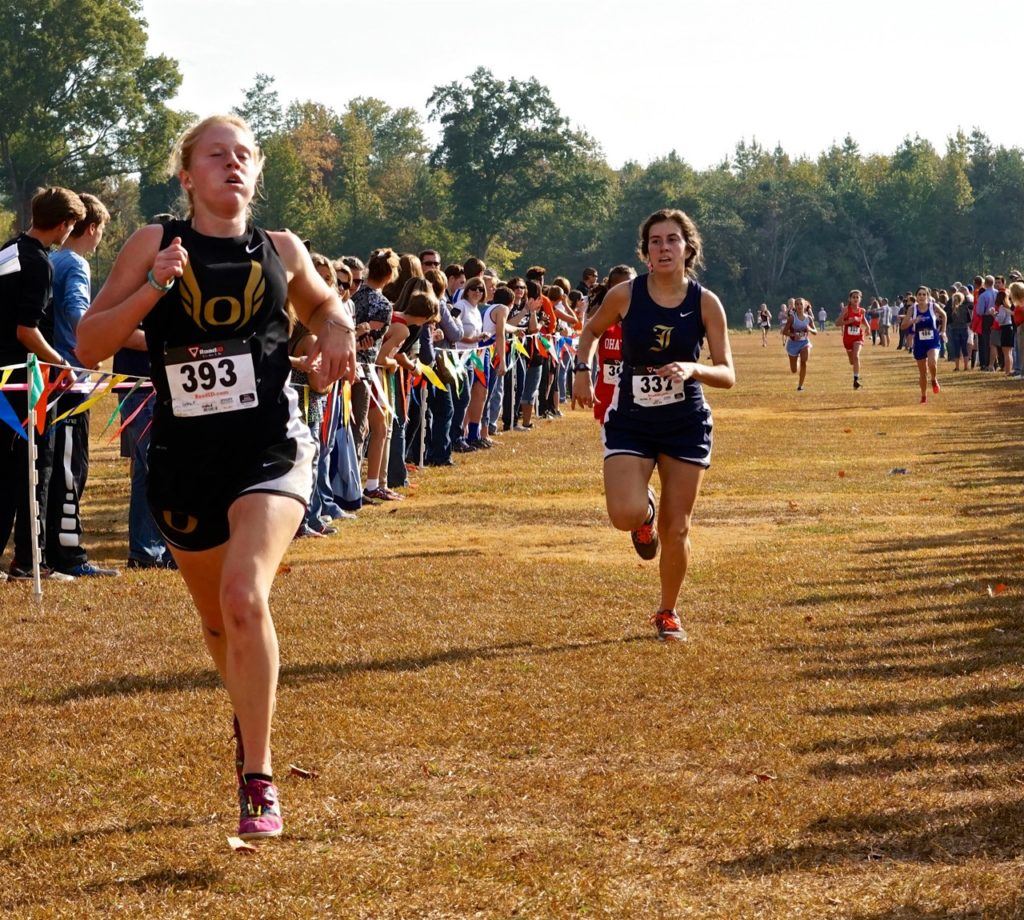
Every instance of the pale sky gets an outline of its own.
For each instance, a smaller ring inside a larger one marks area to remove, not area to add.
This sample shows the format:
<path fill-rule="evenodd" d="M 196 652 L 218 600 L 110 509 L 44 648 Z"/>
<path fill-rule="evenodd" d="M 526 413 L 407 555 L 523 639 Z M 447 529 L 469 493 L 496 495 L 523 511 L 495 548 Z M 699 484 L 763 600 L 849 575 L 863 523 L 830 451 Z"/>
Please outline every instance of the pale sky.
<path fill-rule="evenodd" d="M 1024 144 L 1021 64 L 1013 56 L 1024 26 L 1024 4 L 1015 0 L 932 0 L 863 0 L 843 4 L 820 0 L 666 0 L 642 2 L 615 0 L 392 0 L 375 4 L 345 0 L 143 0 L 144 16 L 149 21 L 150 51 L 176 57 L 185 80 L 173 106 L 207 115 L 237 106 L 256 72 L 274 75 L 282 102 L 311 99 L 339 110 L 354 96 L 377 96 L 393 107 L 410 106 L 424 116 L 433 86 L 463 79 L 481 64 L 501 78 L 538 78 L 570 121 L 596 138 L 612 167 L 631 159 L 644 164 L 674 149 L 697 169 L 719 163 L 741 138 L 813 156 L 850 133 L 864 152 L 891 153 L 906 135 L 920 134 L 942 150 L 950 133 L 979 126 L 997 144 Z M 977 57 L 981 37 L 986 58 Z"/>

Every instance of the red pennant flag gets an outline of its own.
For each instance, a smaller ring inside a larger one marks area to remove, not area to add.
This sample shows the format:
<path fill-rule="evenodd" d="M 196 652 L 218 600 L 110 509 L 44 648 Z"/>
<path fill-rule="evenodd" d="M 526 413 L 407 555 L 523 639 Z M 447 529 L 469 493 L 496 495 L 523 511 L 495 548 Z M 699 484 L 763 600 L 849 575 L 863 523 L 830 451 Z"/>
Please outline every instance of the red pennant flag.
<path fill-rule="evenodd" d="M 50 394 L 55 390 L 67 379 L 71 372 L 69 367 L 63 368 L 52 383 L 48 382 L 50 371 L 50 365 L 42 365 L 44 378 L 44 389 L 35 407 L 37 433 L 42 435 L 45 428 L 48 399 Z"/>

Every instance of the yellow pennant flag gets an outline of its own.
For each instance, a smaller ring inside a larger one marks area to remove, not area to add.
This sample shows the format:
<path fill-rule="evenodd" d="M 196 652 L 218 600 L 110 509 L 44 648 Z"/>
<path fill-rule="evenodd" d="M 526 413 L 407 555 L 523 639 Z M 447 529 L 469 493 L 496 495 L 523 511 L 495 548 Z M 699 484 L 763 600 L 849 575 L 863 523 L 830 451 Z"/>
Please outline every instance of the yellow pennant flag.
<path fill-rule="evenodd" d="M 443 391 L 447 392 L 447 389 L 437 374 L 434 369 L 420 362 L 418 366 L 419 373 L 424 376 L 436 387 Z"/>
<path fill-rule="evenodd" d="M 351 384 L 347 380 L 343 382 L 342 390 L 343 404 L 343 413 L 344 425 L 348 426 L 350 423 L 352 411 Z"/>
<path fill-rule="evenodd" d="M 513 348 L 525 357 L 529 358 L 530 356 L 528 352 L 523 345 L 522 342 L 518 336 L 514 336 L 512 339 Z"/>
<path fill-rule="evenodd" d="M 126 380 L 129 375 L 113 375 L 108 380 L 105 386 L 99 386 L 96 392 L 85 401 L 79 405 L 67 411 L 56 418 L 52 424 L 55 424 L 70 416 L 80 414 L 87 410 L 115 387 Z"/>
<path fill-rule="evenodd" d="M 6 385 L 15 368 L 11 367 L 3 369 L 2 375 L 0 375 L 0 388 Z"/>

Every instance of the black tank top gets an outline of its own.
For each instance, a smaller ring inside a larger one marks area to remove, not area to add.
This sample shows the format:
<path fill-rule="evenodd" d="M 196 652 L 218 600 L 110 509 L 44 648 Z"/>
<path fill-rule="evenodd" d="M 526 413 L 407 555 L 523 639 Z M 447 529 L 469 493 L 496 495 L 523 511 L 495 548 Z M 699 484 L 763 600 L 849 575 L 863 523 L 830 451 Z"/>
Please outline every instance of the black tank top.
<path fill-rule="evenodd" d="M 683 302 L 671 308 L 662 307 L 653 300 L 648 291 L 649 274 L 641 274 L 632 282 L 629 308 L 622 322 L 622 348 L 623 366 L 613 407 L 616 411 L 658 419 L 680 418 L 707 409 L 701 385 L 691 378 L 681 386 L 659 379 L 652 373 L 657 367 L 673 362 L 695 362 L 699 360 L 705 334 L 701 311 L 702 287 L 691 278 Z"/>
<path fill-rule="evenodd" d="M 277 251 L 264 230 L 250 226 L 241 238 L 208 237 L 195 231 L 189 221 L 174 221 L 164 224 L 161 249 L 178 235 L 189 256 L 184 274 L 143 321 L 156 396 L 152 434 L 152 444 L 197 454 L 215 454 L 263 447 L 284 440 L 296 399 L 289 385 L 287 275 Z"/>

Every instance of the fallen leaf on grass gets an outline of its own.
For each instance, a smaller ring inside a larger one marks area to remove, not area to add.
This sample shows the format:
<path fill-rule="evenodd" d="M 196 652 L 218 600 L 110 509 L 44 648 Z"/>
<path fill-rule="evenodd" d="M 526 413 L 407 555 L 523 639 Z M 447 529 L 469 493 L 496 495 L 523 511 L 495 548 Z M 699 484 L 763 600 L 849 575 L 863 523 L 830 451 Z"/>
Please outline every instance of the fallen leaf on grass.
<path fill-rule="evenodd" d="M 936 498 L 930 497 L 921 497 L 920 499 L 919 497 L 919 502 L 934 502 Z"/>
<path fill-rule="evenodd" d="M 759 783 L 764 783 L 773 781 L 777 779 L 776 775 L 768 773 L 755 773 L 754 776 L 755 780 Z"/>
<path fill-rule="evenodd" d="M 839 470 L 837 475 L 841 478 L 845 478 L 846 474 L 845 470 Z"/>
<path fill-rule="evenodd" d="M 843 433 L 851 433 L 853 429 L 849 428 L 844 428 L 843 431 Z"/>
<path fill-rule="evenodd" d="M 291 565 L 285 563 L 281 563 L 278 568 L 277 574 L 289 574 L 292 570 Z"/>
<path fill-rule="evenodd" d="M 789 503 L 789 509 L 793 511 L 798 510 L 799 505 L 796 501 L 790 500 Z"/>
<path fill-rule="evenodd" d="M 230 836 L 227 839 L 228 844 L 233 851 L 243 853 L 255 853 L 257 848 L 238 837 Z"/>
<path fill-rule="evenodd" d="M 809 623 L 813 621 L 813 616 L 808 614 L 804 616 L 804 622 L 805 622 Z"/>
<path fill-rule="evenodd" d="M 319 772 L 315 770 L 308 770 L 293 764 L 289 764 L 289 775 L 305 779 L 315 779 L 319 778 Z"/>
<path fill-rule="evenodd" d="M 988 585 L 987 592 L 990 597 L 995 597 L 1004 594 L 1007 590 L 1007 586 L 1002 583 L 998 583 L 994 586 Z"/>

